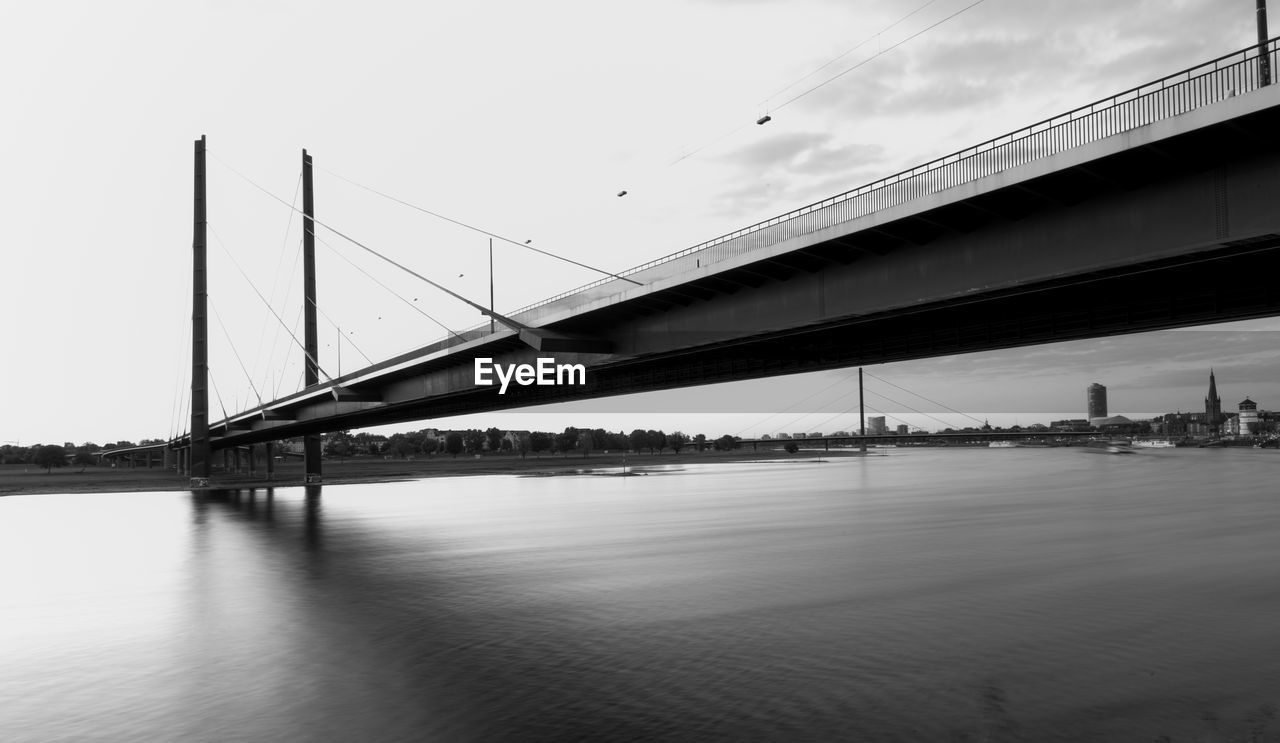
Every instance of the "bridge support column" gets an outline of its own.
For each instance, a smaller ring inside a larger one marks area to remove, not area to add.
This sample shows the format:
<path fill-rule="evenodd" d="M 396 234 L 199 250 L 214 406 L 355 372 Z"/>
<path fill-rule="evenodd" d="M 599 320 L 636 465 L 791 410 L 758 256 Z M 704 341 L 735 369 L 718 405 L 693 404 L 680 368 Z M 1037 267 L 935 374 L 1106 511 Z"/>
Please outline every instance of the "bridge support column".
<path fill-rule="evenodd" d="M 175 450 L 166 447 L 162 452 L 161 464 L 166 470 L 175 468 Z"/>
<path fill-rule="evenodd" d="M 234 448 L 234 470 L 236 474 L 241 474 L 242 470 L 241 463 L 241 456 L 240 449 L 238 446 Z"/>
<path fill-rule="evenodd" d="M 225 449 L 223 451 L 223 470 L 224 474 L 228 472 L 230 467 L 230 454 L 229 450 Z"/>
<path fill-rule="evenodd" d="M 250 444 L 248 447 L 248 462 L 249 474 L 252 476 L 256 476 L 256 460 L 255 455 L 256 445 Z"/>
<path fill-rule="evenodd" d="M 266 469 L 266 477 L 268 481 L 273 480 L 274 470 L 274 444 L 268 441 L 265 445 Z"/>
<path fill-rule="evenodd" d="M 314 224 L 314 200 L 311 156 L 304 149 L 302 153 L 303 230 L 304 296 L 304 384 L 309 388 L 319 383 L 315 245 Z M 322 482 L 321 444 L 319 435 L 306 435 L 304 439 L 305 482 L 310 484 Z"/>
<path fill-rule="evenodd" d="M 188 451 L 191 486 L 196 487 L 208 486 L 211 466 L 211 448 L 208 431 L 207 298 L 207 232 L 205 139 L 204 135 L 195 142 L 194 160 L 193 248 L 192 361 L 191 392 L 191 431 Z"/>
<path fill-rule="evenodd" d="M 153 468 L 154 460 L 153 452 L 149 451 L 146 454 L 146 466 L 149 470 Z"/>

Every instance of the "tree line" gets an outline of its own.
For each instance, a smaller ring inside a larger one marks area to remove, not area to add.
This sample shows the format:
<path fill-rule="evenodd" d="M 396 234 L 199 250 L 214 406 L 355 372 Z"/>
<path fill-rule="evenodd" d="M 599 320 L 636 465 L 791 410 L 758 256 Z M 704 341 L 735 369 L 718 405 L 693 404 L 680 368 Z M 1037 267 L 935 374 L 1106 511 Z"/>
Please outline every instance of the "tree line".
<path fill-rule="evenodd" d="M 350 456 L 389 456 L 403 459 L 418 456 L 443 454 L 455 457 L 461 454 L 470 455 L 509 454 L 523 457 L 530 455 L 579 453 L 586 457 L 592 452 L 629 452 L 657 454 L 668 450 L 677 454 L 684 450 L 730 450 L 738 448 L 738 438 L 727 434 L 713 440 L 703 434 L 689 435 L 679 431 L 669 433 L 659 430 L 634 429 L 629 433 L 570 427 L 559 433 L 540 431 L 506 431 L 493 427 L 484 430 L 474 429 L 444 432 L 438 436 L 430 429 L 387 435 L 341 431 L 324 435 L 323 451 L 327 456 L 342 458 Z M 166 443 L 164 439 L 144 439 L 138 442 L 123 440 L 104 445 L 88 442 L 78 445 L 68 441 L 58 445 L 35 444 L 30 446 L 0 445 L 0 464 L 36 466 L 47 470 L 68 465 L 83 467 L 98 464 L 98 452 L 117 449 Z"/>
<path fill-rule="evenodd" d="M 48 473 L 52 468 L 70 465 L 81 467 L 98 463 L 95 453 L 108 449 L 122 448 L 163 443 L 163 439 L 145 439 L 138 443 L 123 440 L 104 446 L 89 441 L 79 445 L 66 441 L 62 445 L 42 444 L 23 446 L 8 444 L 0 445 L 0 465 L 33 465 L 45 469 Z"/>
<path fill-rule="evenodd" d="M 397 433 L 390 436 L 342 431 L 325 435 L 324 451 L 326 455 L 339 457 L 380 455 L 401 458 L 423 455 L 445 454 L 456 457 L 460 454 L 477 455 L 504 453 L 523 456 L 529 455 L 582 453 L 585 457 L 594 451 L 605 452 L 625 451 L 659 453 L 668 450 L 677 453 L 687 448 L 701 451 L 706 449 L 727 450 L 738 448 L 737 438 L 727 434 L 711 441 L 703 433 L 691 436 L 679 431 L 668 433 L 657 430 L 636 429 L 629 433 L 570 427 L 559 433 L 540 431 L 505 431 L 492 427 L 485 430 L 474 429 L 445 432 L 438 437 L 430 430 Z"/>

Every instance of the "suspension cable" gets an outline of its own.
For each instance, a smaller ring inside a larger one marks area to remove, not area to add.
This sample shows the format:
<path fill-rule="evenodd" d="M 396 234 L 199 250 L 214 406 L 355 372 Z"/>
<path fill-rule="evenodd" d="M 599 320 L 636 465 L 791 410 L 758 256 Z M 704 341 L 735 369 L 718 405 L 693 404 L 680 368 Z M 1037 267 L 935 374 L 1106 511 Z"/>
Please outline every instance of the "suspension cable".
<path fill-rule="evenodd" d="M 776 107 L 776 111 L 798 100 L 895 49 L 940 25 L 960 15 L 986 0 L 975 0 L 974 2 L 893 44 L 868 58 L 817 84 L 792 97 Z"/>
<path fill-rule="evenodd" d="M 327 241 L 317 236 L 317 240 L 337 256 L 380 286 L 385 290 L 446 331 L 461 340 L 467 340 L 461 334 L 445 325 L 381 281 L 348 258 Z"/>
<path fill-rule="evenodd" d="M 227 248 L 213 227 L 209 224 L 209 230 L 214 236 L 216 241 L 257 296 L 268 308 L 272 314 L 283 327 L 284 322 L 266 300 L 246 273 Z M 328 381 L 332 382 L 333 378 L 321 367 L 317 359 L 308 352 L 305 345 L 299 341 L 294 333 L 290 330 L 289 335 L 302 350 L 305 356 Z"/>
<path fill-rule="evenodd" d="M 907 405 L 884 395 L 871 389 L 871 393 L 893 404 L 898 405 L 916 414 L 925 416 L 949 428 L 953 427 L 951 422 L 943 420 L 929 413 L 914 409 Z"/>
<path fill-rule="evenodd" d="M 210 307 L 239 365 L 246 377 L 258 401 L 259 406 L 264 404 L 261 396 L 248 370 L 244 365 L 233 340 L 230 334 L 227 330 L 210 295 L 209 299 Z"/>
<path fill-rule="evenodd" d="M 331 324 L 338 333 L 339 343 L 343 337 L 340 326 L 326 314 L 312 298 L 310 302 L 323 317 L 327 321 Z M 365 362 L 371 365 L 374 363 L 352 340 L 348 339 L 349 344 L 365 359 Z"/>
<path fill-rule="evenodd" d="M 925 400 L 925 401 L 943 408 L 953 413 L 961 415 L 981 424 L 984 422 L 966 413 L 962 412 L 907 389 L 875 375 L 870 372 L 866 372 L 867 375 L 898 389 Z"/>
<path fill-rule="evenodd" d="M 644 286 L 641 282 L 558 255 L 506 237 L 483 229 L 414 204 L 355 181 L 335 172 L 319 166 L 315 167 L 341 180 L 392 201 L 445 221 L 528 250 L 562 261 L 611 277 L 632 283 L 638 286 Z"/>
<path fill-rule="evenodd" d="M 837 379 L 830 384 L 798 401 L 784 410 L 771 414 L 752 426 L 745 427 L 739 431 L 736 435 L 740 435 L 749 428 L 757 428 L 773 418 L 790 412 L 795 408 L 821 394 L 840 383 L 848 381 L 847 375 L 845 378 Z"/>
<path fill-rule="evenodd" d="M 325 228 L 342 238 L 381 259 L 479 311 L 484 315 L 489 316 L 515 330 L 524 329 L 523 325 L 475 302 L 435 282 L 373 249 L 314 217 L 309 217 L 313 223 Z M 223 161 L 214 154 L 214 159 L 235 174 L 266 195 L 291 209 L 300 211 L 295 207 L 269 191 Z M 310 233 L 314 236 L 314 230 Z"/>
<path fill-rule="evenodd" d="M 230 416 L 228 414 L 217 387 L 216 380 L 213 375 L 210 366 L 208 377 L 211 385 L 214 389 L 216 398 L 223 413 L 224 420 L 229 420 Z"/>
<path fill-rule="evenodd" d="M 273 304 L 279 285 L 282 265 L 288 244 L 294 216 L 294 211 L 290 210 L 276 265 L 269 299 Z M 255 351 L 253 370 L 256 372 L 261 355 L 261 349 L 267 328 L 271 324 L 263 324 Z M 279 329 L 277 325 L 273 331 L 272 344 L 267 363 L 271 364 L 279 334 Z M 292 202 L 296 204 L 302 183 L 302 174 L 299 170 Z M 286 285 L 286 292 L 282 305 L 286 304 L 294 286 L 294 282 L 290 281 Z M 296 271 L 298 254 L 295 252 L 295 260 L 289 274 L 290 279 Z"/>

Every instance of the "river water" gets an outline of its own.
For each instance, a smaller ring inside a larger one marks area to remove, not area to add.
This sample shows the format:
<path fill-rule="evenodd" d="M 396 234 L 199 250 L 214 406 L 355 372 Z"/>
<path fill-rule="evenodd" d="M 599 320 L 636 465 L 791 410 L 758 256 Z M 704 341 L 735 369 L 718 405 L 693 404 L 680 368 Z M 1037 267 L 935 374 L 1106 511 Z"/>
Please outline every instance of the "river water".
<path fill-rule="evenodd" d="M 0 741 L 454 741 L 531 740 L 1178 741 L 1280 741 L 1280 452 L 1273 450 L 1167 450 L 1108 456 L 1074 449 L 896 450 L 875 457 L 687 466 L 631 477 L 461 477 L 390 483 L 212 493 L 40 495 L 0 498 Z"/>

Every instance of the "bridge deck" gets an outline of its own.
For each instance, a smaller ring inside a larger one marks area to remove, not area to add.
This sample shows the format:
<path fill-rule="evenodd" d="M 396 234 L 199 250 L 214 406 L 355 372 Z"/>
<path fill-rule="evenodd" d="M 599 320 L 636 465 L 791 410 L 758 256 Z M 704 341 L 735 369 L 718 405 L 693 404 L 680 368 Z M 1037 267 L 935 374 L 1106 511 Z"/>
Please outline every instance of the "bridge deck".
<path fill-rule="evenodd" d="M 562 354 L 591 368 L 588 388 L 524 388 L 504 397 L 473 385 L 471 360 L 481 355 L 516 363 L 537 356 L 511 329 L 490 333 L 486 325 L 211 425 L 223 446 L 305 433 L 669 387 L 1267 314 L 1280 310 L 1280 298 L 1261 280 L 1260 264 L 1280 242 L 1275 193 L 1280 191 L 1280 85 L 1257 87 L 1257 54 L 1250 48 L 623 272 L 644 285 L 605 279 L 510 314 L 524 325 L 607 341 L 613 352 Z M 1180 294 L 1178 303 L 1159 295 L 1161 284 Z M 1212 284 L 1230 280 L 1241 285 L 1229 293 Z"/>

